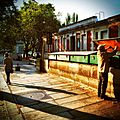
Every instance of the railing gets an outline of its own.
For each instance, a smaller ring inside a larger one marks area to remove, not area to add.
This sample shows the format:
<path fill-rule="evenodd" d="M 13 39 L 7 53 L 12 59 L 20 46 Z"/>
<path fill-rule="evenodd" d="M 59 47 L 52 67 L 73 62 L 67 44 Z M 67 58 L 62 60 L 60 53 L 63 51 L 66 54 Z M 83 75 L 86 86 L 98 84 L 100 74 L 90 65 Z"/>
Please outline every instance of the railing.
<path fill-rule="evenodd" d="M 87 64 L 97 64 L 97 51 L 73 51 L 69 52 L 59 52 L 49 53 L 49 55 L 48 59 L 51 60 L 64 61 L 69 62 L 73 62 Z"/>

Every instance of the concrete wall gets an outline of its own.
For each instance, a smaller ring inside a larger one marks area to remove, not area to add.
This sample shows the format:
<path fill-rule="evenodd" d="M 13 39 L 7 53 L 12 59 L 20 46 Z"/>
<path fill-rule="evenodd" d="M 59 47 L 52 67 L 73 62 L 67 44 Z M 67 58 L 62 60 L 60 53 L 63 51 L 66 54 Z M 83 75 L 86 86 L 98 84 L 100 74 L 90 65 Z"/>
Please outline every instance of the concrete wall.
<path fill-rule="evenodd" d="M 81 83 L 82 84 L 87 85 L 85 86 L 96 90 L 97 93 L 98 79 L 97 65 L 92 65 L 84 64 L 74 63 L 59 61 L 54 61 L 50 60 L 49 63 L 49 72 L 52 73 L 62 76 L 69 78 L 73 80 Z M 109 75 L 109 77 L 107 90 L 107 94 L 113 97 L 114 97 L 114 90 L 116 89 L 117 93 L 116 91 L 117 96 L 120 96 L 120 77 L 118 77 L 120 74 L 115 75 L 115 74 L 116 73 L 120 73 L 120 70 L 112 68 L 112 73 L 110 70 Z M 114 76 L 117 76 L 117 80 L 116 81 L 116 77 Z"/>

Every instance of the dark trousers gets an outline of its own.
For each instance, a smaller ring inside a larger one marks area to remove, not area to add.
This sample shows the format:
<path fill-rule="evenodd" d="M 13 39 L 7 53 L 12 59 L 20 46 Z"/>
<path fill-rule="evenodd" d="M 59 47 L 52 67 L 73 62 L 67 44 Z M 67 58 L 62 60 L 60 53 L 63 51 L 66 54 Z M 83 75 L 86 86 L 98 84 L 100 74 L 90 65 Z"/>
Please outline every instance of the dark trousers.
<path fill-rule="evenodd" d="M 99 96 L 104 97 L 106 92 L 108 80 L 108 73 L 103 73 L 99 72 L 99 76 L 98 89 L 98 97 L 101 97 Z"/>
<path fill-rule="evenodd" d="M 10 83 L 10 70 L 6 70 L 7 82 L 8 83 Z"/>

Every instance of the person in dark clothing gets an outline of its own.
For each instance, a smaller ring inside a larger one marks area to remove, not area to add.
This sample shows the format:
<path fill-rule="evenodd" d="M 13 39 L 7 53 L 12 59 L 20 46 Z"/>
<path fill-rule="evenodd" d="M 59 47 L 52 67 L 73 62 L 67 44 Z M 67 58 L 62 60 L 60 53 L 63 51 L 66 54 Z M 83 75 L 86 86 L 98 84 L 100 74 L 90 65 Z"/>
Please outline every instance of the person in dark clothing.
<path fill-rule="evenodd" d="M 4 65 L 4 67 L 7 79 L 7 83 L 10 85 L 11 84 L 10 79 L 10 74 L 13 69 L 13 62 L 11 58 L 10 59 L 9 55 L 7 51 L 5 54 Z"/>
<path fill-rule="evenodd" d="M 104 98 L 108 96 L 104 95 L 106 94 L 106 92 L 108 80 L 109 65 L 109 58 L 116 54 L 117 50 L 117 46 L 116 45 L 114 49 L 111 47 L 111 46 L 107 48 L 105 50 L 105 45 L 99 45 L 97 49 L 98 50 L 97 54 L 98 62 L 98 69 L 99 75 L 98 90 L 98 97 L 101 97 L 101 99 L 106 99 Z M 107 49 L 108 49 L 111 48 L 114 50 L 112 52 L 107 52 Z"/>

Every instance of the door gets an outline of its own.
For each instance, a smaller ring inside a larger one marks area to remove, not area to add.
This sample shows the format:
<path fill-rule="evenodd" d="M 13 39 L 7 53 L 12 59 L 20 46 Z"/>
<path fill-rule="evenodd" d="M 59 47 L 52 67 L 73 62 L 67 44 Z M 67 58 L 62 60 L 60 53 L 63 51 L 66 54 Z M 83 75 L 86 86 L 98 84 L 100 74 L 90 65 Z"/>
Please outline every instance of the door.
<path fill-rule="evenodd" d="M 71 51 L 75 51 L 75 36 L 71 36 L 70 39 L 71 44 L 70 45 L 71 48 L 70 49 Z"/>

